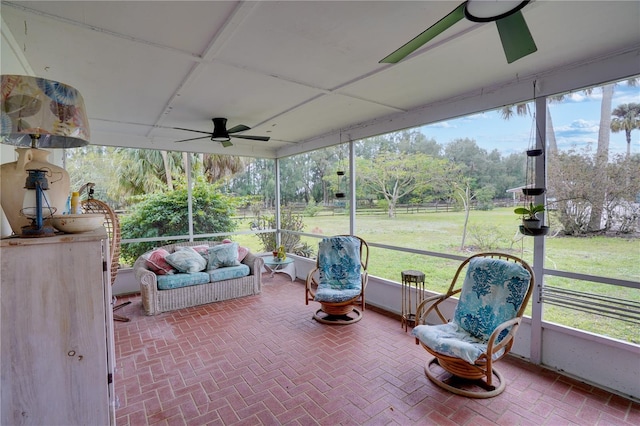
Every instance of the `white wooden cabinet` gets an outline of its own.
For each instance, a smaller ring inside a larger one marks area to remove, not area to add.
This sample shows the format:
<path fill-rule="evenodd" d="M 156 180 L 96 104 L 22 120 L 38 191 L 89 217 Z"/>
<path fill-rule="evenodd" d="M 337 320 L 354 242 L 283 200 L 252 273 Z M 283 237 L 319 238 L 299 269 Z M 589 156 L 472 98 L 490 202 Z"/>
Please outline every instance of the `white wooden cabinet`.
<path fill-rule="evenodd" d="M 0 343 L 1 383 L 0 396 L 1 402 L 0 425 L 115 425 L 115 401 L 113 384 L 114 358 L 111 294 L 108 263 L 108 241 L 106 232 L 100 231 L 39 238 L 11 238 L 0 240 L 0 273 L 1 339 Z"/>

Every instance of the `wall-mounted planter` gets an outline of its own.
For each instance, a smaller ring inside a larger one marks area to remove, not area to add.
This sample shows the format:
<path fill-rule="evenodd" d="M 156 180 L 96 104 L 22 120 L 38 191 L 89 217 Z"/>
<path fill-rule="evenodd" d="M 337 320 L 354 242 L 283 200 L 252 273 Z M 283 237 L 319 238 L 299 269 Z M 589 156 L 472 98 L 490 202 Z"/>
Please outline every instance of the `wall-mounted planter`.
<path fill-rule="evenodd" d="M 520 231 L 523 235 L 530 236 L 534 236 L 547 235 L 549 231 L 549 227 L 547 226 L 541 226 L 538 228 L 529 228 L 524 225 L 520 225 L 519 227 Z"/>
<path fill-rule="evenodd" d="M 524 219 L 523 218 L 522 223 L 525 229 L 540 229 L 541 227 L 541 220 L 537 218 L 533 219 Z"/>

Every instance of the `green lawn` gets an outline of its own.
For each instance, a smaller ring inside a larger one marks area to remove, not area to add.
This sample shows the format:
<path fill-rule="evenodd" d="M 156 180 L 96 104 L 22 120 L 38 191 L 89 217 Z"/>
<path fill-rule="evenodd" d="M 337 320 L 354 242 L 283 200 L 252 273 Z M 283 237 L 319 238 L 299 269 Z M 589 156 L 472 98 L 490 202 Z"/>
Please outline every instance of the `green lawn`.
<path fill-rule="evenodd" d="M 466 256 L 482 251 L 494 250 L 511 253 L 533 263 L 533 237 L 524 237 L 517 232 L 519 220 L 511 208 L 499 208 L 489 211 L 473 211 L 470 216 L 465 246 L 461 249 L 464 212 L 453 212 L 409 214 L 401 212 L 392 219 L 383 214 L 358 214 L 356 233 L 368 242 Z M 572 237 L 546 236 L 545 268 L 636 281 L 640 281 L 640 239 L 625 237 Z M 446 289 L 459 262 L 378 248 L 371 248 L 369 274 L 400 282 L 400 271 L 408 269 L 418 269 L 425 273 L 428 288 L 435 291 L 442 291 Z M 544 313 L 545 320 L 633 342 L 640 343 L 640 336 L 637 325 L 569 309 L 546 305 Z M 576 280 L 547 276 L 544 281 L 548 285 L 592 293 L 609 295 L 619 298 L 640 302 L 640 290 Z M 304 218 L 305 232 L 327 235 L 349 233 L 349 216 L 345 214 L 335 215 L 329 213 Z M 262 251 L 258 238 L 252 235 L 238 235 L 233 238 L 256 251 Z M 249 230 L 249 220 L 239 222 L 239 230 Z M 318 239 L 304 237 L 312 247 L 317 247 Z"/>

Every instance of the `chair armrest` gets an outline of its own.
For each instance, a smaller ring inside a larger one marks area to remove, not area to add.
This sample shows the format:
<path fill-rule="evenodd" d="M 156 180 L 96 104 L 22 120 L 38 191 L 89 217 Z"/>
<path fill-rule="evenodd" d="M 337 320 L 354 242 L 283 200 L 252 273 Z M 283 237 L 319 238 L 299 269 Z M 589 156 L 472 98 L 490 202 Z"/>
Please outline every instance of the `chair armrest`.
<path fill-rule="evenodd" d="M 440 310 L 439 304 L 443 302 L 456 294 L 460 293 L 460 289 L 450 293 L 442 294 L 431 296 L 422 301 L 418 306 L 416 310 L 416 323 L 422 325 L 426 324 L 426 318 L 433 310 L 444 325 L 449 321 Z"/>
<path fill-rule="evenodd" d="M 522 319 L 521 317 L 517 317 L 500 324 L 492 333 L 487 343 L 487 356 L 491 359 L 493 355 L 505 347 L 505 355 L 509 350 L 513 343 L 513 339 Z M 497 344 L 494 343 L 502 331 L 509 327 L 511 327 L 507 335 Z"/>
<path fill-rule="evenodd" d="M 264 265 L 264 260 L 260 257 L 250 252 L 249 251 L 241 263 L 249 266 L 250 271 L 250 275 L 261 274 L 261 270 L 263 263 Z"/>
<path fill-rule="evenodd" d="M 314 300 L 315 296 L 315 292 L 312 287 L 314 285 L 318 285 L 314 275 L 319 269 L 317 266 L 308 273 L 306 281 L 305 298 L 306 305 L 308 305 L 308 302 Z"/>
<path fill-rule="evenodd" d="M 143 281 L 147 282 L 151 280 L 157 283 L 156 275 L 153 271 L 149 270 L 146 264 L 146 256 L 147 252 L 139 257 L 135 262 L 132 268 L 134 272 L 134 275 L 137 280 L 142 283 Z"/>

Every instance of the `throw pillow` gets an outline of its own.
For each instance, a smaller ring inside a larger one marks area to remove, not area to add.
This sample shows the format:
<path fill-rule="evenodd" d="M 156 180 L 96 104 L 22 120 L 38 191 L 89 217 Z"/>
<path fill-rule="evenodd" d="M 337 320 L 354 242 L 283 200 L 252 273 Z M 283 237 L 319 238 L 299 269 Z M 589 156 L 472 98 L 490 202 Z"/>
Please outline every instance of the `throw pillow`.
<path fill-rule="evenodd" d="M 241 262 L 246 257 L 249 252 L 249 248 L 240 246 L 238 248 L 238 261 Z"/>
<path fill-rule="evenodd" d="M 239 246 L 238 249 L 238 261 L 241 263 L 248 253 L 249 253 L 250 249 L 246 247 Z M 229 239 L 226 239 L 222 240 L 222 243 L 231 243 L 233 242 Z"/>
<path fill-rule="evenodd" d="M 183 248 L 172 253 L 166 256 L 165 260 L 177 270 L 184 273 L 194 273 L 202 271 L 206 268 L 207 262 L 200 254 L 190 247 L 183 247 Z"/>
<path fill-rule="evenodd" d="M 149 255 L 146 261 L 147 267 L 152 271 L 158 275 L 164 275 L 173 274 L 175 271 L 173 267 L 169 264 L 165 260 L 170 253 L 164 249 L 154 249 Z"/>
<path fill-rule="evenodd" d="M 216 269 L 220 267 L 234 266 L 238 266 L 241 264 L 238 260 L 238 243 L 227 243 L 219 244 L 209 248 L 209 261 L 207 269 L 209 270 Z"/>
<path fill-rule="evenodd" d="M 204 258 L 207 263 L 208 261 L 208 250 L 209 246 L 205 244 L 202 245 L 190 246 L 177 246 L 176 245 L 175 250 L 192 249 L 196 251 L 198 253 Z"/>

